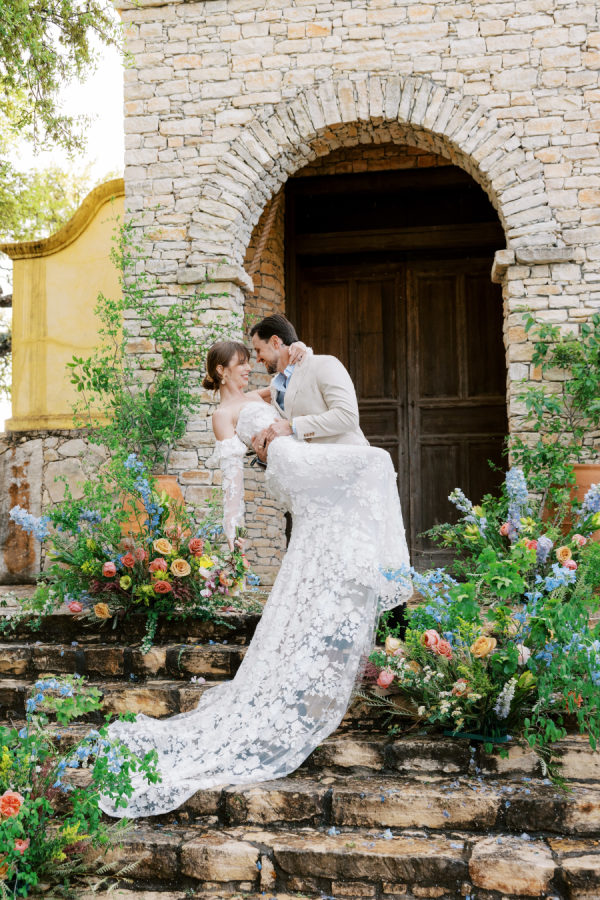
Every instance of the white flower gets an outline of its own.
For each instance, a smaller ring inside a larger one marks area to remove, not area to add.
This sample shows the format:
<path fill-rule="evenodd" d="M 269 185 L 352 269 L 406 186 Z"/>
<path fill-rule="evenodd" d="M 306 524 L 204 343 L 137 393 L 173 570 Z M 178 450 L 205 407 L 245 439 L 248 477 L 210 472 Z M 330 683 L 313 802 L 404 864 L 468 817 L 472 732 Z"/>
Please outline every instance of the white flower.
<path fill-rule="evenodd" d="M 426 712 L 426 707 L 424 706 L 419 706 L 417 712 L 419 716 L 424 716 Z"/>
<path fill-rule="evenodd" d="M 515 691 L 517 679 L 513 677 L 505 684 L 497 699 L 494 710 L 499 719 L 503 719 L 507 718 Z"/>
<path fill-rule="evenodd" d="M 531 655 L 531 650 L 523 644 L 517 644 L 517 649 L 519 653 L 518 660 L 518 666 L 525 666 Z"/>

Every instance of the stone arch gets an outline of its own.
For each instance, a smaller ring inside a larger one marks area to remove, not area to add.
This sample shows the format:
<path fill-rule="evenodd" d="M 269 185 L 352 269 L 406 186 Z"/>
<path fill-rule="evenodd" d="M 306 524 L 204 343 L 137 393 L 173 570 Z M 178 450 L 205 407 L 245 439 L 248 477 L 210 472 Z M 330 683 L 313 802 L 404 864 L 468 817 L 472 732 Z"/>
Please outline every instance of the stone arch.
<path fill-rule="evenodd" d="M 368 75 L 353 79 L 343 78 L 301 90 L 293 98 L 265 108 L 234 140 L 228 152 L 216 161 L 217 172 L 210 177 L 212 195 L 205 210 L 200 197 L 200 210 L 221 216 L 227 235 L 215 252 L 240 266 L 254 226 L 270 198 L 276 194 L 288 177 L 314 159 L 342 146 L 388 141 L 416 146 L 442 155 L 468 172 L 487 194 L 498 213 L 510 249 L 533 245 L 558 246 L 560 230 L 547 200 L 542 164 L 523 148 L 513 125 L 499 124 L 492 111 L 479 104 L 476 99 L 448 89 L 425 77 Z M 218 200 L 214 195 L 215 186 L 219 192 Z"/>

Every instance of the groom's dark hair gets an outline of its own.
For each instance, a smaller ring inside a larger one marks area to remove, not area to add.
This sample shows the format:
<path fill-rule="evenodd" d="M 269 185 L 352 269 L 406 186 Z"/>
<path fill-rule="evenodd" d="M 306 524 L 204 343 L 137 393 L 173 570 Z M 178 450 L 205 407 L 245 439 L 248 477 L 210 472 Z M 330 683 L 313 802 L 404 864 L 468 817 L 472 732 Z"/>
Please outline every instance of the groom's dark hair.
<path fill-rule="evenodd" d="M 253 326 L 250 332 L 251 337 L 256 333 L 261 340 L 267 341 L 274 335 L 278 336 L 282 341 L 284 345 L 288 346 L 299 340 L 295 329 L 291 322 L 282 314 L 275 314 L 265 318 Z"/>

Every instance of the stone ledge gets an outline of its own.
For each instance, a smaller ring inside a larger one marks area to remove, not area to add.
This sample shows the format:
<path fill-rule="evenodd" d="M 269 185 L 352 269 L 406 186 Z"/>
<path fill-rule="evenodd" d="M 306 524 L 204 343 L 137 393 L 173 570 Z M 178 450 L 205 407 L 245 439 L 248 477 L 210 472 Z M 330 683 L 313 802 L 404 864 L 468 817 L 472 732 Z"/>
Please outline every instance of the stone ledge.
<path fill-rule="evenodd" d="M 178 270 L 177 277 L 178 284 L 198 284 L 206 282 L 217 284 L 226 283 L 235 285 L 249 292 L 254 292 L 254 284 L 252 278 L 241 266 L 225 264 L 213 266 L 209 265 L 204 265 L 189 267 L 183 267 Z"/>

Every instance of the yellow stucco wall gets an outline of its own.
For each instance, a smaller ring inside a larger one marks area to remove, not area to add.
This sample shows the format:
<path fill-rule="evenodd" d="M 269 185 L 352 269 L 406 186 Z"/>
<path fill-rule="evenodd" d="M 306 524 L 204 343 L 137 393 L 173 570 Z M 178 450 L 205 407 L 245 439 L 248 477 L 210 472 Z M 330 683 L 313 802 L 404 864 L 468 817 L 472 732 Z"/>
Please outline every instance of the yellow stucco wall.
<path fill-rule="evenodd" d="M 100 186 L 90 193 L 72 219 L 58 232 L 45 240 L 1 245 L 0 249 L 13 259 L 13 361 L 12 416 L 6 423 L 6 429 L 11 431 L 73 428 L 72 407 L 76 392 L 70 382 L 66 365 L 74 355 L 88 356 L 98 342 L 98 321 L 94 314 L 98 292 L 117 297 L 121 291 L 117 272 L 109 257 L 118 218 L 122 219 L 124 208 L 124 185 L 122 179 L 115 179 Z"/>

